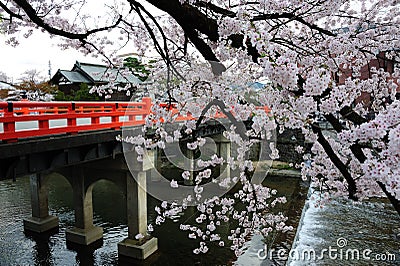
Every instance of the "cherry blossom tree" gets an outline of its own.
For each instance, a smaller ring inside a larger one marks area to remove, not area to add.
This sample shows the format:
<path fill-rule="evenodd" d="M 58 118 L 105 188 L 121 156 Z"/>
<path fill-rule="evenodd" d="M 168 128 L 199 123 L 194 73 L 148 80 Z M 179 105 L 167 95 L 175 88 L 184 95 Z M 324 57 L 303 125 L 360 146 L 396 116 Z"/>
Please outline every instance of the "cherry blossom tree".
<path fill-rule="evenodd" d="M 1 99 L 2 97 L 8 100 L 11 99 L 6 97 L 9 96 L 14 100 L 20 100 L 25 98 L 29 100 L 36 101 L 49 101 L 54 98 L 52 94 L 56 89 L 55 87 L 50 85 L 41 74 L 40 72 L 34 69 L 30 69 L 32 70 L 27 70 L 22 73 L 20 78 L 18 82 L 12 82 L 10 78 L 3 72 L 0 72 L 0 82 L 9 86 L 11 88 L 3 91 Z"/>
<path fill-rule="evenodd" d="M 1 71 L 0 72 L 0 99 L 3 99 L 7 97 L 8 95 L 9 90 L 8 89 L 11 85 L 10 81 L 9 83 L 9 79 L 7 75 L 7 74 Z"/>
<path fill-rule="evenodd" d="M 2 82 L 3 83 L 11 86 L 13 84 L 9 81 L 11 80 L 6 73 L 5 73 L 1 71 L 0 72 L 0 82 Z"/>
<path fill-rule="evenodd" d="M 153 1 L 118 0 L 115 4 L 103 6 L 103 14 L 90 15 L 90 1 L 30 1 L 22 0 L 6 1 L 0 0 L 1 29 L 9 35 L 8 44 L 15 45 L 19 44 L 18 33 L 28 38 L 36 28 L 62 38 L 59 45 L 64 48 L 73 47 L 85 53 L 100 55 L 111 64 L 121 64 L 116 51 L 127 46 L 139 54 L 158 53 L 161 60 L 154 64 L 153 80 L 162 80 L 169 97 L 184 103 L 193 97 L 214 99 L 213 107 L 204 102 L 205 111 L 196 113 L 196 109 L 184 104 L 180 107 L 200 119 L 216 105 L 236 114 L 237 120 L 252 120 L 252 133 L 239 134 L 233 130 L 227 134 L 231 141 L 236 142 L 244 154 L 248 143 L 242 138 L 274 126 L 280 131 L 287 129 L 300 129 L 312 146 L 310 154 L 304 154 L 304 159 L 310 162 L 297 165 L 301 170 L 303 178 L 310 178 L 320 194 L 320 204 L 331 197 L 342 196 L 355 200 L 386 195 L 400 216 L 400 103 L 396 96 L 399 90 L 400 2 L 392 0 L 269 0 L 248 1 L 236 0 L 165 0 Z M 190 230 L 189 237 L 201 239 L 200 246 L 193 252 L 200 253 L 208 251 L 206 241 L 225 244 L 214 230 L 220 223 L 231 219 L 236 220 L 240 226 L 231 232 L 229 239 L 238 254 L 246 236 L 258 231 L 266 235 L 272 230 L 288 230 L 283 217 L 274 214 L 264 215 L 277 203 L 285 202 L 280 198 L 274 199 L 271 189 L 246 181 L 253 167 L 249 161 L 238 157 L 240 173 L 237 179 L 243 186 L 232 200 L 228 197 L 207 199 L 198 204 L 199 215 L 196 220 L 199 226 L 181 225 L 182 230 Z M 170 111 L 155 106 L 146 126 L 157 127 L 160 138 L 155 145 L 161 148 L 180 134 L 168 135 L 163 131 L 162 124 L 175 118 Z M 267 80 L 265 88 L 257 93 L 256 97 L 260 104 L 268 106 L 275 123 L 271 123 L 270 117 L 257 110 L 254 104 L 241 100 L 246 90 L 232 90 L 236 83 L 244 87 L 257 80 Z M 157 211 L 160 215 L 156 223 L 180 211 L 181 207 L 164 203 Z M 209 172 L 202 171 L 195 187 L 195 196 L 202 195 L 202 180 L 209 178 Z M 139 145 L 152 146 L 144 138 L 129 138 L 130 142 L 135 144 L 140 158 L 143 151 Z M 327 134 L 321 127 L 321 120 L 328 122 L 336 134 Z M 238 211 L 233 207 L 236 199 L 249 207 Z M 196 127 L 196 123 L 187 123 L 188 133 Z M 203 140 L 196 140 L 187 147 L 197 147 Z M 208 163 L 218 165 L 218 157 Z M 303 147 L 298 147 L 298 152 L 304 152 Z M 173 179 L 172 187 L 179 186 Z M 360 101 L 367 95 L 368 100 Z M 183 179 L 189 175 L 185 171 Z"/>

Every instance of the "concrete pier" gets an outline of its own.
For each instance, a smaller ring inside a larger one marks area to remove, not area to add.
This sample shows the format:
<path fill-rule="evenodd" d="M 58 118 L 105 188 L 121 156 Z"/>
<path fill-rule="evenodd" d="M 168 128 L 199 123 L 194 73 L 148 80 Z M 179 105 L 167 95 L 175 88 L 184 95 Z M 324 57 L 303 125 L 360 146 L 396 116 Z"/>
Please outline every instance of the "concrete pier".
<path fill-rule="evenodd" d="M 82 169 L 79 168 L 73 171 L 74 175 L 72 182 L 74 196 L 75 222 L 75 227 L 67 230 L 66 233 L 66 240 L 73 243 L 83 245 L 89 245 L 94 242 L 103 238 L 103 229 L 99 227 L 93 225 L 93 215 L 92 192 L 93 184 L 87 184 L 84 174 Z"/>
<path fill-rule="evenodd" d="M 128 238 L 119 243 L 118 244 L 118 255 L 142 260 L 148 257 L 157 250 L 158 246 L 157 239 L 153 237 L 145 237 L 142 239 L 135 239 L 138 234 L 146 236 L 147 230 L 147 204 L 146 181 L 146 171 L 139 171 L 132 173 L 136 176 L 134 178 L 131 173 L 127 173 L 126 178 L 127 211 L 128 233 Z"/>
<path fill-rule="evenodd" d="M 195 168 L 194 159 L 195 152 L 194 150 L 186 149 L 185 152 L 184 165 L 184 169 L 188 171 L 189 171 L 190 175 L 189 174 L 189 179 L 185 179 L 184 182 L 185 185 L 193 185 L 194 183 L 194 172 Z"/>
<path fill-rule="evenodd" d="M 32 208 L 32 217 L 23 220 L 24 230 L 39 233 L 45 232 L 53 229 L 58 227 L 58 217 L 49 215 L 48 210 L 48 191 L 46 179 L 46 176 L 38 173 L 30 175 L 31 206 Z"/>
<path fill-rule="evenodd" d="M 229 159 L 231 156 L 231 142 L 221 134 L 220 134 L 214 137 L 213 138 L 217 145 L 218 153 L 217 153 L 219 157 L 221 157 L 225 160 L 224 164 L 220 166 L 220 175 L 221 180 L 225 178 L 231 177 L 231 170 L 230 166 L 226 163 Z"/>
<path fill-rule="evenodd" d="M 124 154 L 125 158 L 118 156 L 106 161 L 100 160 L 91 161 L 87 158 L 95 158 L 100 149 L 86 154 L 87 162 L 58 169 L 56 172 L 64 176 L 72 186 L 75 217 L 75 223 L 73 227 L 66 230 L 66 241 L 71 245 L 77 245 L 88 246 L 99 242 L 103 237 L 103 228 L 93 225 L 93 208 L 92 191 L 97 181 L 104 179 L 111 181 L 118 186 L 126 197 L 128 234 L 126 239 L 118 243 L 118 253 L 121 258 L 127 258 L 137 260 L 144 260 L 158 250 L 158 239 L 147 235 L 147 175 L 155 166 L 157 152 L 149 150 L 141 163 L 135 160 L 137 156 L 134 151 Z M 50 215 L 48 211 L 48 189 L 45 175 L 38 173 L 30 176 L 31 189 L 32 217 L 24 220 L 24 230 L 41 233 L 58 227 L 58 218 Z M 220 135 L 215 137 L 213 146 L 204 147 L 210 155 L 216 153 L 226 160 L 230 157 L 231 143 Z M 192 174 L 186 184 L 193 184 L 193 177 L 196 167 L 194 158 L 196 153 L 192 150 L 187 149 L 184 151 L 185 157 L 185 168 Z M 226 167 L 222 173 L 223 177 L 230 177 L 230 168 Z M 138 235 L 145 236 L 137 239 Z"/>

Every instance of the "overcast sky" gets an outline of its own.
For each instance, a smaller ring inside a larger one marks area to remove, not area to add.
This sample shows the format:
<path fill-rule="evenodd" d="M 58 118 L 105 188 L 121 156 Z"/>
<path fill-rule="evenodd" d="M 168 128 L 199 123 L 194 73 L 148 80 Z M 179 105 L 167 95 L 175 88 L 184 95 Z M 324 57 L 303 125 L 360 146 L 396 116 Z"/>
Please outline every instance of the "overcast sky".
<path fill-rule="evenodd" d="M 47 34 L 37 32 L 27 39 L 19 37 L 20 45 L 15 48 L 5 44 L 6 37 L 0 35 L 0 71 L 5 73 L 14 79 L 16 83 L 21 73 L 27 70 L 35 69 L 41 72 L 44 76 L 48 77 L 49 61 L 51 62 L 52 76 L 59 69 L 70 70 L 75 62 L 77 60 L 82 62 L 95 63 L 101 63 L 101 58 L 93 58 L 90 56 L 85 56 L 73 49 L 63 50 L 58 47 L 55 39 L 50 39 Z"/>
<path fill-rule="evenodd" d="M 45 33 L 36 30 L 35 33 L 27 39 L 21 35 L 18 39 L 20 45 L 15 48 L 5 44 L 7 37 L 4 35 L 0 34 L 0 72 L 6 73 L 8 77 L 12 78 L 14 82 L 18 82 L 21 74 L 22 73 L 27 70 L 35 69 L 41 72 L 43 76 L 48 77 L 49 61 L 51 62 L 51 74 L 54 75 L 58 69 L 69 70 L 73 67 L 75 61 L 103 64 L 101 58 L 94 58 L 90 56 L 86 56 L 72 49 L 63 50 L 57 46 L 57 38 L 52 39 Z M 87 9 L 92 12 L 94 9 L 99 13 L 105 10 L 103 5 L 110 2 L 107 0 L 87 1 Z M 159 10 L 150 5 L 143 3 L 149 11 L 156 15 L 163 14 Z M 129 53 L 133 53 L 135 52 L 128 47 L 119 52 L 122 54 Z"/>

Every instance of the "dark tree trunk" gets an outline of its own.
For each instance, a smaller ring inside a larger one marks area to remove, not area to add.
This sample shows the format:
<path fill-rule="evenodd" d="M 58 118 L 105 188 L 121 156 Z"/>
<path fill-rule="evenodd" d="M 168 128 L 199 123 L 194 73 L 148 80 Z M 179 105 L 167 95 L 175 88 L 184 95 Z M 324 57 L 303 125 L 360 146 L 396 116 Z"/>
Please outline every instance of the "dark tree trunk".
<path fill-rule="evenodd" d="M 357 200 L 356 194 L 357 190 L 356 183 L 347 169 L 346 165 L 344 164 L 336 154 L 329 143 L 323 135 L 322 131 L 321 130 L 318 126 L 314 125 L 312 127 L 314 132 L 318 136 L 317 140 L 321 145 L 331 161 L 337 168 L 343 176 L 347 182 L 348 184 L 348 190 L 349 194 L 348 194 L 350 199 Z"/>
<path fill-rule="evenodd" d="M 377 182 L 378 184 L 382 190 L 388 198 L 390 201 L 392 205 L 399 215 L 400 217 L 400 201 L 393 196 L 392 194 L 387 191 L 386 187 L 382 182 L 378 181 Z"/>
<path fill-rule="evenodd" d="M 359 125 L 363 123 L 367 122 L 367 120 L 357 114 L 349 107 L 344 107 L 340 112 L 342 116 L 350 120 L 356 124 Z M 393 196 L 387 189 L 385 185 L 381 181 L 376 181 L 379 186 L 385 194 L 391 203 L 394 208 L 400 216 L 400 201 Z M 361 146 L 357 143 L 356 143 L 352 145 L 351 144 L 350 148 L 353 154 L 357 159 L 360 163 L 364 163 L 367 158 L 364 153 Z M 327 115 L 326 118 L 332 125 L 337 132 L 340 132 L 344 129 L 340 123 L 338 119 L 331 115 Z"/>

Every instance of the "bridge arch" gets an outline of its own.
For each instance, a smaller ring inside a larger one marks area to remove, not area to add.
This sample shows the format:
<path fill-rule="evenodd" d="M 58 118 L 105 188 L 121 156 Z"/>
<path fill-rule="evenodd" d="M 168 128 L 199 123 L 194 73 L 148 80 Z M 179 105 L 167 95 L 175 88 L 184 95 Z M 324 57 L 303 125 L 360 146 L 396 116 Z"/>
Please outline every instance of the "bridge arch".
<path fill-rule="evenodd" d="M 49 208 L 52 209 L 57 209 L 60 207 L 66 207 L 73 210 L 73 189 L 72 184 L 70 179 L 63 175 L 57 172 L 52 172 L 45 175 L 45 180 L 46 186 L 48 190 Z"/>
<path fill-rule="evenodd" d="M 126 239 L 118 244 L 118 253 L 123 256 L 134 257 L 138 259 L 145 258 L 154 252 L 157 248 L 157 238 L 151 238 L 146 241 L 146 248 L 141 247 L 142 243 L 137 242 L 136 237 L 139 234 L 145 235 L 147 230 L 147 211 L 146 174 L 147 168 L 138 164 L 132 172 L 127 167 L 122 156 L 117 157 L 113 159 L 94 160 L 86 163 L 76 164 L 54 170 L 54 174 L 61 176 L 62 180 L 66 180 L 65 184 L 68 188 L 72 186 L 72 192 L 74 215 L 75 220 L 74 227 L 66 230 L 66 237 L 67 243 L 82 245 L 90 245 L 96 243 L 103 238 L 103 229 L 95 225 L 93 220 L 94 212 L 97 196 L 101 197 L 102 192 L 101 187 L 108 187 L 121 196 L 117 204 L 120 205 L 121 214 L 121 224 L 125 223 L 128 227 L 128 234 Z M 32 231 L 39 232 L 58 226 L 58 217 L 48 215 L 48 185 L 51 181 L 48 176 L 39 173 L 31 176 L 31 187 L 33 198 L 38 198 L 39 200 L 32 200 L 32 209 L 38 209 L 31 219 L 24 221 L 24 225 L 28 224 L 28 220 L 33 220 L 33 228 L 39 217 L 39 222 L 40 228 Z M 111 221 L 107 216 L 107 221 Z M 29 230 L 28 226 L 24 226 Z"/>
<path fill-rule="evenodd" d="M 126 224 L 127 220 L 126 191 L 121 184 L 112 180 L 103 178 L 98 180 L 91 184 L 89 189 L 93 190 L 92 191 L 92 199 L 94 215 L 100 216 L 103 221 L 111 224 L 112 225 L 122 224 Z"/>

